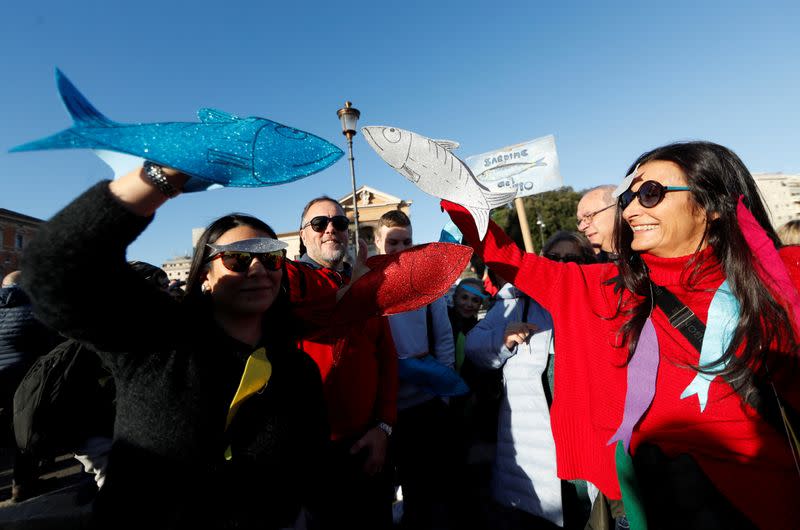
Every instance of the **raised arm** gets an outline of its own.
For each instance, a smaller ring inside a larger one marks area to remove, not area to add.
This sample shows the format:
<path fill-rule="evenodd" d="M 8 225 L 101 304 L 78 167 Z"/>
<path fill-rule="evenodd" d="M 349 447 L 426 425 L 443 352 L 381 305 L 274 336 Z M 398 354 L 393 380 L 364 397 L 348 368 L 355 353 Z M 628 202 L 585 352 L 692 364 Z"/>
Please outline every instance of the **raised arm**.
<path fill-rule="evenodd" d="M 550 312 L 559 311 L 563 306 L 584 303 L 603 314 L 612 313 L 616 303 L 615 297 L 608 295 L 612 288 L 602 289 L 602 282 L 616 274 L 616 267 L 612 264 L 579 265 L 572 263 L 561 263 L 552 261 L 532 253 L 523 252 L 504 232 L 496 223 L 490 221 L 487 233 L 482 242 L 479 239 L 475 224 L 469 212 L 460 205 L 443 200 L 442 205 L 463 234 L 466 241 L 483 259 L 487 266 L 524 293 L 529 295 Z"/>
<path fill-rule="evenodd" d="M 25 287 L 29 292 L 38 316 L 50 327 L 99 349 L 109 351 L 133 351 L 144 347 L 163 336 L 163 331 L 175 325 L 175 304 L 167 294 L 150 285 L 127 266 L 126 248 L 149 224 L 155 210 L 168 199 L 139 169 L 111 183 L 105 181 L 97 184 L 73 201 L 43 226 L 25 250 L 23 261 Z M 169 172 L 172 185 L 179 189 L 185 177 L 175 172 Z"/>
<path fill-rule="evenodd" d="M 563 276 L 566 266 L 540 257 L 535 254 L 523 252 L 503 231 L 497 224 L 491 220 L 484 240 L 480 241 L 475 224 L 469 212 L 460 205 L 443 200 L 441 204 L 461 231 L 466 241 L 484 261 L 489 268 L 549 309 L 562 286 Z"/>

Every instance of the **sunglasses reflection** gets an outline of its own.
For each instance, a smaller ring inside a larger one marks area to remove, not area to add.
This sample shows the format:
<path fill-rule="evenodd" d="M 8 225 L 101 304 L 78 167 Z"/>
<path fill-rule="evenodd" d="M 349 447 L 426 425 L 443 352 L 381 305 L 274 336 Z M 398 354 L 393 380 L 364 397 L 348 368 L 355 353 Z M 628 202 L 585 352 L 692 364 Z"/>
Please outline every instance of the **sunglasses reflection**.
<path fill-rule="evenodd" d="M 267 253 L 255 253 L 236 251 L 224 251 L 210 257 L 209 261 L 216 259 L 220 259 L 221 263 L 227 270 L 237 273 L 243 273 L 247 271 L 251 265 L 253 260 L 257 259 L 267 271 L 276 271 L 282 268 L 285 260 L 285 250 L 280 250 Z"/>

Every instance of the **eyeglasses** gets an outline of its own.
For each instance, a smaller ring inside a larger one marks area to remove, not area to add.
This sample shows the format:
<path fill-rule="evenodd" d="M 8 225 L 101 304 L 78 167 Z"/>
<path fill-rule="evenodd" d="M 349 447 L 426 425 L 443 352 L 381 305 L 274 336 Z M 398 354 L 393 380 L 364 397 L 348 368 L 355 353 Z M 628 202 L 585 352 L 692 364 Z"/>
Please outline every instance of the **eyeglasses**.
<path fill-rule="evenodd" d="M 585 260 L 582 256 L 573 254 L 563 254 L 565 255 L 554 253 L 545 253 L 544 257 L 552 261 L 565 262 L 584 263 Z"/>
<path fill-rule="evenodd" d="M 253 260 L 257 258 L 264 268 L 269 271 L 276 271 L 282 268 L 285 258 L 285 250 L 280 250 L 267 253 L 256 253 L 236 251 L 224 251 L 213 253 L 206 259 L 206 264 L 218 258 L 219 258 L 225 268 L 232 272 L 239 273 L 247 272 Z"/>
<path fill-rule="evenodd" d="M 325 231 L 329 223 L 332 223 L 335 230 L 339 231 L 343 231 L 348 229 L 350 221 L 345 215 L 338 215 L 333 217 L 325 216 L 317 216 L 312 219 L 301 227 L 301 230 L 309 226 L 316 232 L 321 233 Z"/>
<path fill-rule="evenodd" d="M 619 206 L 622 211 L 628 207 L 634 198 L 638 198 L 640 205 L 645 208 L 652 208 L 659 204 L 664 198 L 667 192 L 676 191 L 688 191 L 691 189 L 686 186 L 664 186 L 655 181 L 644 181 L 635 193 L 630 188 L 619 196 Z"/>
<path fill-rule="evenodd" d="M 588 226 L 593 220 L 594 216 L 617 205 L 613 203 L 593 212 L 587 214 L 583 216 L 578 218 L 577 223 L 578 228 L 585 222 Z"/>

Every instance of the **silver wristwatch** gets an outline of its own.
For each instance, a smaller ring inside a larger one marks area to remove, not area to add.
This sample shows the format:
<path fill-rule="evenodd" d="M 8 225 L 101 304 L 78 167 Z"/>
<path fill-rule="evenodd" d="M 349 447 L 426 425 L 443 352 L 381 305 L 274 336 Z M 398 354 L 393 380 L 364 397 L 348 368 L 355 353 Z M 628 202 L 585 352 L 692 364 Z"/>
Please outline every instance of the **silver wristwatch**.
<path fill-rule="evenodd" d="M 387 437 L 391 437 L 393 430 L 392 426 L 384 422 L 378 422 L 377 427 L 383 431 L 387 436 Z"/>
<path fill-rule="evenodd" d="M 163 167 L 154 163 L 146 160 L 143 165 L 144 172 L 150 182 L 157 187 L 158 190 L 163 193 L 166 197 L 171 198 L 178 195 L 179 191 L 171 184 L 169 182 L 163 172 Z"/>

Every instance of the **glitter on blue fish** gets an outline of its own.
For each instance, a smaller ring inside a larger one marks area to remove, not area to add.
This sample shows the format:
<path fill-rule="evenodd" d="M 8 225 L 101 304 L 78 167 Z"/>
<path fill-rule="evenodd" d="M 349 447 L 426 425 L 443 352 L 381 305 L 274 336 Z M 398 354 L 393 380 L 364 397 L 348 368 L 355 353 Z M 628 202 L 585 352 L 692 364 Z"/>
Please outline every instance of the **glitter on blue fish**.
<path fill-rule="evenodd" d="M 343 153 L 338 147 L 315 135 L 267 119 L 256 117 L 241 118 L 216 109 L 205 108 L 198 111 L 199 122 L 174 122 L 135 124 L 125 124 L 112 121 L 99 112 L 77 89 L 58 68 L 56 74 L 57 85 L 64 104 L 75 122 L 74 126 L 49 137 L 12 148 L 11 152 L 57 149 L 93 149 L 114 168 L 113 158 L 139 158 L 177 169 L 192 176 L 183 191 L 197 191 L 214 187 L 259 187 L 276 185 L 300 179 L 325 169 L 340 159 Z"/>

